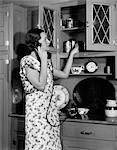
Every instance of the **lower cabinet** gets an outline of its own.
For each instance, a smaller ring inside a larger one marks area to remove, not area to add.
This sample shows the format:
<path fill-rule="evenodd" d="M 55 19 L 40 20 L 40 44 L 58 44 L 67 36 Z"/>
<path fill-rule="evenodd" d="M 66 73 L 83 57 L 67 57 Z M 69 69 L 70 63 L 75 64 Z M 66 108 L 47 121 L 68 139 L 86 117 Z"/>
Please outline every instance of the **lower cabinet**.
<path fill-rule="evenodd" d="M 11 121 L 11 142 L 10 146 L 11 144 L 10 149 L 13 150 L 24 150 L 25 148 L 25 134 L 24 130 L 25 124 L 24 118 L 13 118 L 12 116 Z"/>
<path fill-rule="evenodd" d="M 113 125 L 101 124 L 88 123 L 72 122 L 66 122 L 62 125 L 61 132 L 61 136 L 63 148 L 63 150 L 117 150 L 117 127 Z"/>
<path fill-rule="evenodd" d="M 103 122 L 100 121 L 100 123 L 94 123 L 94 121 L 92 121 L 92 123 L 87 121 L 85 122 L 78 121 L 74 121 L 70 119 L 70 121 L 66 121 L 62 124 L 61 129 L 61 138 L 63 149 L 64 150 L 117 150 L 117 124 L 113 124 L 113 123 L 109 125 L 108 122 L 103 123 Z M 25 124 L 24 117 L 11 117 L 11 150 L 24 150 L 25 144 L 25 134 L 24 130 Z"/>

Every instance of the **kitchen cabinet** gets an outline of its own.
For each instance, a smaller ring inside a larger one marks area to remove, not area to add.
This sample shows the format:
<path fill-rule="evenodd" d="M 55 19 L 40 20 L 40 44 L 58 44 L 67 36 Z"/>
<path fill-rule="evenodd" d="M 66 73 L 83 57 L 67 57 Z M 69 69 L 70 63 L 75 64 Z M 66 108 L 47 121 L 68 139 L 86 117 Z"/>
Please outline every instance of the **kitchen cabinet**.
<path fill-rule="evenodd" d="M 70 39 L 74 39 L 79 42 L 79 47 L 83 47 L 78 50 L 82 53 L 87 53 L 87 55 L 89 51 L 89 57 L 91 51 L 94 51 L 94 56 L 92 57 L 95 57 L 95 51 L 100 51 L 100 53 L 104 51 L 112 51 L 116 51 L 117 47 L 116 42 L 117 37 L 116 32 L 116 18 L 117 12 L 116 7 L 116 3 L 113 1 L 97 0 L 99 1 L 94 0 L 91 0 L 87 1 L 75 1 L 72 3 L 66 3 L 60 4 L 59 9 L 59 23 L 60 27 L 58 29 L 59 35 L 58 39 L 59 43 L 59 51 L 57 59 L 57 66 L 60 70 L 61 64 L 66 55 L 65 53 L 64 42 L 69 40 Z M 72 26 L 66 25 L 69 23 L 69 19 L 72 19 Z M 116 67 L 116 63 L 114 64 L 115 68 L 115 72 L 117 70 Z M 83 55 L 82 54 L 79 56 L 83 57 Z M 80 44 L 82 41 L 82 46 Z M 115 56 L 115 60 L 116 62 L 116 58 Z M 105 55 L 106 57 L 106 52 Z M 115 55 L 116 57 L 116 52 Z M 111 56 L 111 52 L 110 53 Z M 85 58 L 85 54 L 84 55 Z"/>
<path fill-rule="evenodd" d="M 116 122 L 110 121 L 111 119 L 107 121 L 103 121 L 83 120 L 71 119 L 67 119 L 61 126 L 61 139 L 63 150 L 86 150 L 92 150 L 90 149 L 97 150 L 116 150 L 117 148 L 117 138 L 116 140 L 117 133 L 117 129 Z M 23 150 L 25 145 L 25 133 L 24 129 L 25 125 L 25 120 L 24 115 L 11 115 L 12 123 L 13 132 L 11 138 L 12 139 L 11 141 L 13 142 L 12 147 L 13 150 L 18 149 Z"/>
<path fill-rule="evenodd" d="M 74 39 L 76 41 L 82 42 L 84 46 L 82 50 L 81 48 L 81 51 L 84 51 L 86 43 L 86 12 L 86 5 L 85 3 L 81 3 L 78 1 L 74 1 L 71 3 L 64 3 L 59 6 L 59 18 L 58 16 L 59 24 L 58 33 L 59 33 L 58 37 L 59 45 L 59 52 L 66 52 L 64 44 L 67 41 L 71 39 Z"/>
<path fill-rule="evenodd" d="M 8 66 L 7 62 L 8 56 L 6 55 L 2 55 L 0 52 L 0 121 L 1 119 L 0 124 L 0 149 L 3 150 L 1 149 L 6 149 L 6 150 L 8 149 L 7 145 L 8 147 L 8 135 L 9 137 L 8 132 L 8 115 L 7 117 L 8 113 L 8 100 L 7 102 L 8 98 L 8 81 L 9 83 L 7 75 L 8 71 Z"/>
<path fill-rule="evenodd" d="M 27 28 L 26 21 L 26 9 L 19 6 L 17 6 L 13 4 L 1 4 L 0 7 L 0 96 L 0 105 L 1 103 L 0 112 L 0 117 L 1 121 L 0 126 L 0 149 L 4 149 L 7 150 L 10 148 L 10 144 L 11 138 L 10 139 L 11 134 L 10 125 L 11 121 L 8 115 L 10 112 L 11 114 L 12 106 L 11 79 L 11 73 L 13 68 L 13 64 L 15 64 L 17 67 L 17 62 L 16 64 L 15 60 L 17 56 L 15 51 L 18 44 L 23 42 L 24 40 L 24 36 Z"/>
<path fill-rule="evenodd" d="M 20 44 L 25 42 L 25 35 L 27 31 L 27 9 L 26 7 L 24 8 L 20 6 L 12 4 L 8 4 L 9 12 L 9 21 L 10 19 L 9 26 L 9 39 L 10 43 L 9 48 L 9 58 L 10 62 L 9 67 L 10 88 L 9 97 L 9 110 L 8 114 L 11 114 L 23 109 L 24 108 L 21 108 L 19 109 L 18 106 L 23 107 L 23 105 L 14 104 L 13 101 L 13 88 L 18 88 L 20 85 L 17 87 L 12 87 L 12 74 L 15 68 L 19 67 L 19 63 L 17 59 L 17 52 L 16 54 L 17 46 Z M 8 127 L 11 127 L 9 133 L 10 137 L 9 142 L 10 143 L 9 145 L 10 149 L 21 149 L 22 145 L 23 137 L 22 138 L 21 134 L 17 134 L 19 133 L 16 128 L 17 126 L 17 124 L 13 122 L 13 121 L 10 116 L 9 118 L 10 122 L 9 121 L 10 126 Z M 15 136 L 14 131 L 16 131 L 17 135 L 17 137 Z M 17 82 L 16 80 L 13 81 Z M 15 84 L 19 85 L 16 83 L 15 83 Z M 14 128 L 12 128 L 13 125 Z M 17 77 L 18 79 L 18 76 Z"/>
<path fill-rule="evenodd" d="M 75 1 L 75 0 L 71 2 L 67 2 L 51 5 L 40 4 L 40 12 L 39 25 L 44 27 L 44 28 L 47 33 L 51 33 L 53 34 L 47 36 L 50 38 L 57 42 L 53 42 L 53 46 L 54 46 L 56 50 L 56 54 L 53 53 L 53 58 L 54 63 L 53 63 L 58 69 L 62 69 L 61 68 L 63 61 L 65 62 L 68 55 L 66 52 L 65 46 L 65 42 L 70 40 L 74 40 L 78 41 L 80 47 L 79 52 L 80 50 L 80 54 L 79 56 L 75 56 L 75 59 L 79 59 L 79 57 L 83 58 L 88 57 L 97 57 L 95 52 L 99 51 L 101 55 L 100 56 L 100 57 L 105 56 L 105 58 L 108 54 L 106 56 L 106 52 L 110 52 L 110 56 L 114 55 L 115 59 L 115 62 L 116 62 L 116 53 L 112 53 L 114 51 L 116 52 L 117 46 L 116 42 L 117 40 L 116 26 L 117 22 L 116 18 L 117 14 L 116 4 L 115 1 L 103 0 Z M 116 63 L 113 62 L 114 69 L 113 77 L 117 78 L 116 73 Z M 52 17 L 48 16 L 48 14 L 52 14 L 57 19 L 53 19 Z M 51 23 L 47 23 L 47 18 L 51 18 Z M 50 28 L 55 29 L 56 26 L 56 30 L 50 30 L 52 29 Z M 52 11 L 54 13 L 49 13 Z M 53 28 L 50 26 L 53 25 Z M 113 61 L 113 57 L 112 60 Z"/>
<path fill-rule="evenodd" d="M 92 123 L 94 122 L 87 123 L 80 121 L 66 121 L 62 126 L 62 139 L 63 149 L 68 150 L 88 150 L 92 150 L 90 149 L 97 150 L 116 150 L 117 148 L 117 140 L 116 142 L 117 129 L 116 125 L 113 125 L 111 126 L 107 124 L 101 124 L 101 122 L 98 124 Z M 88 122 L 87 120 L 86 122 Z"/>
<path fill-rule="evenodd" d="M 77 41 L 82 41 L 84 44 L 84 49 L 81 50 L 87 50 L 85 51 L 94 50 L 103 50 L 107 51 L 107 50 L 111 51 L 116 50 L 117 47 L 116 42 L 117 37 L 116 36 L 116 13 L 117 15 L 116 5 L 115 1 L 103 0 L 90 0 L 88 1 L 75 1 L 68 3 L 64 3 L 60 4 L 59 9 L 59 18 L 58 16 L 60 28 L 58 28 L 59 32 L 59 39 L 60 51 L 64 51 L 63 47 L 64 49 L 63 43 L 71 38 L 71 39 L 75 39 Z M 69 27 L 69 24 L 73 24 L 71 25 Z M 71 21 L 68 20 L 71 19 Z"/>
<path fill-rule="evenodd" d="M 25 119 L 23 115 L 18 115 L 20 116 L 13 115 L 15 116 L 11 116 L 11 121 L 12 119 L 11 124 L 11 128 L 12 132 L 11 137 L 11 143 L 12 141 L 11 145 L 11 149 L 14 150 L 24 150 L 25 148 L 25 128 L 24 130 L 25 126 Z"/>
<path fill-rule="evenodd" d="M 8 19 L 9 21 L 8 14 L 7 15 L 8 8 L 6 7 L 1 7 L 0 5 L 0 52 L 7 52 L 8 50 L 8 43 L 9 45 L 8 40 Z"/>
<path fill-rule="evenodd" d="M 47 3 L 39 2 L 39 20 L 38 18 L 39 22 L 38 23 L 39 27 L 43 29 L 47 35 L 48 40 L 49 38 L 51 49 L 51 54 L 52 60 L 54 67 L 57 67 L 57 50 L 59 46 L 58 39 L 58 35 L 57 31 L 58 33 L 57 29 L 59 28 L 58 21 L 58 10 L 57 5 L 52 4 L 51 6 L 49 3 Z"/>
<path fill-rule="evenodd" d="M 57 42 L 57 32 L 56 34 L 58 26 L 57 25 L 57 10 L 56 5 L 45 4 L 41 2 L 39 4 L 39 26 L 44 30 L 47 35 L 48 40 L 49 38 L 50 44 L 50 45 L 56 48 Z"/>
<path fill-rule="evenodd" d="M 117 46 L 116 44 L 117 40 L 116 29 L 116 18 L 117 12 L 116 7 L 116 3 L 115 1 L 103 0 L 97 0 L 99 1 L 93 0 L 89 0 L 91 1 L 87 1 L 86 6 L 87 11 L 86 13 L 87 19 L 86 30 L 87 36 L 86 34 L 87 45 L 87 49 L 90 50 L 90 49 L 93 50 L 116 50 Z"/>
<path fill-rule="evenodd" d="M 4 6 L 4 7 L 0 5 L 0 121 L 1 119 L 0 126 L 0 149 L 8 149 L 8 139 L 9 135 L 8 122 L 8 105 L 9 107 L 8 100 L 8 93 L 9 81 L 9 77 L 6 75 L 10 75 L 9 74 L 8 70 L 9 72 L 8 66 L 9 68 L 8 62 L 9 64 L 8 57 L 8 25 L 8 20 L 9 22 L 8 13 L 7 15 L 8 8 Z"/>

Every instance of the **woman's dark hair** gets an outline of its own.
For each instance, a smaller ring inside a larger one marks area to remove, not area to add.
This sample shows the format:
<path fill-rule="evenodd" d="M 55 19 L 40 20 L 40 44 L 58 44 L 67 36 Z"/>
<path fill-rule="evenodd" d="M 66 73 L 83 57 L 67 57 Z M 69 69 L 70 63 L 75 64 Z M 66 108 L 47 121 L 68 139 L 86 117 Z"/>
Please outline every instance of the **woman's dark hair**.
<path fill-rule="evenodd" d="M 37 28 L 33 28 L 35 29 L 32 29 L 27 32 L 25 40 L 26 44 L 28 47 L 30 51 L 34 51 L 35 48 L 36 50 L 38 46 L 40 46 L 42 45 L 38 42 L 41 38 L 40 34 L 45 31 L 42 31 L 44 30 Z"/>
<path fill-rule="evenodd" d="M 38 60 L 40 61 L 40 58 L 37 51 L 38 46 L 41 46 L 41 42 L 40 44 L 39 41 L 41 38 L 40 34 L 45 31 L 42 31 L 44 30 L 37 28 L 33 28 L 35 29 L 30 29 L 27 33 L 25 38 L 25 42 L 31 54 L 32 51 L 34 51 Z"/>
<path fill-rule="evenodd" d="M 24 56 L 32 54 L 31 53 L 31 52 L 27 46 L 28 45 L 22 43 L 18 45 L 16 51 L 17 56 L 17 60 L 20 61 Z"/>
<path fill-rule="evenodd" d="M 40 44 L 39 41 L 41 38 L 40 34 L 45 31 L 41 30 L 43 29 L 36 28 L 32 28 L 34 29 L 30 29 L 27 33 L 25 39 L 25 44 L 19 44 L 17 48 L 17 55 L 18 55 L 17 59 L 20 61 L 22 57 L 24 57 L 26 55 L 30 55 L 32 51 L 34 51 L 39 62 L 40 60 L 40 58 L 37 51 L 38 46 L 41 46 L 41 42 Z M 51 58 L 51 54 L 48 53 L 49 57 L 50 58 Z"/>

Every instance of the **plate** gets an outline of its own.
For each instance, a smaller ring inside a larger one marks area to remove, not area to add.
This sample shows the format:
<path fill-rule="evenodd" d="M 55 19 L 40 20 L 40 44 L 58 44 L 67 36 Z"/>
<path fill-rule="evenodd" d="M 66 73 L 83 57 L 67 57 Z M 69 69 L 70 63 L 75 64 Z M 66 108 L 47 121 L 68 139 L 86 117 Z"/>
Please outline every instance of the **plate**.
<path fill-rule="evenodd" d="M 67 89 L 61 85 L 55 85 L 53 91 L 54 91 L 54 95 L 56 99 L 57 99 L 56 104 L 59 110 L 63 108 L 68 104 L 69 100 L 69 93 Z"/>

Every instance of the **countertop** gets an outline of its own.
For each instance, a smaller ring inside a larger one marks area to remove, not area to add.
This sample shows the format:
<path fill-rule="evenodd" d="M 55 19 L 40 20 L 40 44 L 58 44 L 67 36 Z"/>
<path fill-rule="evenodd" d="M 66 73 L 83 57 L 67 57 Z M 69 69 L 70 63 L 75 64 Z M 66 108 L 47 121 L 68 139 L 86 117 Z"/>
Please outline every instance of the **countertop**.
<path fill-rule="evenodd" d="M 98 124 L 113 125 L 117 125 L 117 117 L 112 117 L 114 118 L 102 116 L 95 116 L 89 117 L 87 116 L 83 117 L 85 116 L 78 118 L 70 118 L 65 116 L 67 115 L 63 114 L 60 114 L 60 118 L 61 122 L 67 121 L 68 122 L 76 122 L 83 123 Z M 14 118 L 20 118 L 25 119 L 25 115 L 21 114 L 23 115 L 17 114 L 9 114 L 9 117 Z"/>
<path fill-rule="evenodd" d="M 103 117 L 105 116 L 101 117 L 103 116 L 99 117 L 101 116 L 95 116 L 91 118 L 87 117 L 81 118 L 71 118 L 67 117 L 63 114 L 60 115 L 60 119 L 63 123 L 65 121 L 69 122 L 73 122 L 86 123 L 100 124 L 113 125 L 117 125 L 117 117 L 112 117 L 114 118 L 108 117 Z M 26 115 L 14 114 L 9 114 L 9 117 L 16 118 L 23 118 L 24 120 L 25 116 Z"/>
<path fill-rule="evenodd" d="M 90 116 L 85 115 L 87 116 L 83 116 L 75 118 L 73 118 L 67 117 L 63 114 L 60 115 L 60 120 L 64 122 L 64 121 L 71 122 L 87 123 L 93 124 L 91 123 L 95 124 L 99 124 L 112 125 L 117 125 L 117 117 L 107 117 L 102 115 L 102 116 L 97 115 L 93 115 L 89 117 Z"/>
<path fill-rule="evenodd" d="M 99 124 L 112 125 L 117 125 L 117 118 L 107 118 L 107 120 L 97 120 L 83 119 L 76 119 L 78 118 L 74 119 L 68 118 L 64 121 L 71 122 L 75 122 L 84 123 L 88 123 L 93 124 L 91 123 L 95 124 Z"/>

